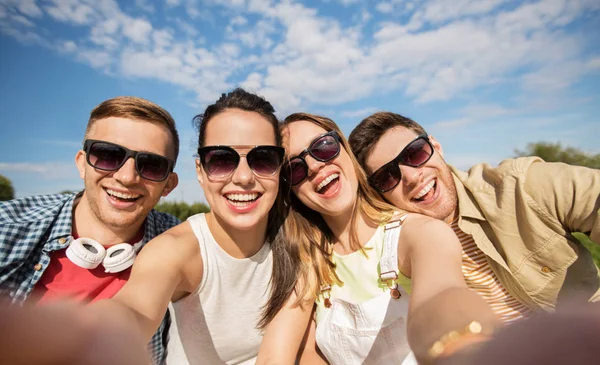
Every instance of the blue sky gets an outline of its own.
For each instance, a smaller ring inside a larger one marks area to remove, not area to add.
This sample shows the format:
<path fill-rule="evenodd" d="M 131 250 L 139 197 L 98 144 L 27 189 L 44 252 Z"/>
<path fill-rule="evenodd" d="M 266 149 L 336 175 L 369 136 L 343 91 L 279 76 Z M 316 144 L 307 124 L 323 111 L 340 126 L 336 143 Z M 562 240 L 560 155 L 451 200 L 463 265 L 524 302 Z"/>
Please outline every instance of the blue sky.
<path fill-rule="evenodd" d="M 177 169 L 181 185 L 169 196 L 169 200 L 205 201 L 195 177 L 193 157 L 196 137 L 191 119 L 222 93 L 241 85 L 270 99 L 281 117 L 298 110 L 327 115 L 339 123 L 346 135 L 363 118 L 377 110 L 391 110 L 418 121 L 443 144 L 447 162 L 464 169 L 478 162 L 498 163 L 533 141 L 559 142 L 592 153 L 600 153 L 600 2 L 596 0 L 550 0 L 528 1 L 496 0 L 336 0 L 288 1 L 252 0 L 0 0 L 0 174 L 11 178 L 18 197 L 82 188 L 74 162 L 91 109 L 101 101 L 119 95 L 134 95 L 149 99 L 169 110 L 178 122 L 182 143 Z"/>

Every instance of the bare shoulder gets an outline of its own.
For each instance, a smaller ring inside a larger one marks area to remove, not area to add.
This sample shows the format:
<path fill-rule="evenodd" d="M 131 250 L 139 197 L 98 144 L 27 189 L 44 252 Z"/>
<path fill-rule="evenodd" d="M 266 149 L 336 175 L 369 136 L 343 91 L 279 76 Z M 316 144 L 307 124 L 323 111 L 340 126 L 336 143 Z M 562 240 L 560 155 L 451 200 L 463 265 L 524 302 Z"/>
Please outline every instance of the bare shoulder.
<path fill-rule="evenodd" d="M 402 225 L 403 234 L 408 234 L 410 235 L 417 234 L 421 235 L 429 233 L 430 230 L 436 231 L 438 230 L 448 232 L 452 232 L 451 228 L 444 221 L 437 219 L 424 215 L 416 213 L 408 213 Z"/>
<path fill-rule="evenodd" d="M 150 241 L 142 251 L 142 256 L 145 252 L 149 253 L 151 252 L 155 255 L 160 255 L 164 260 L 168 257 L 173 258 L 178 258 L 183 260 L 199 253 L 199 248 L 197 239 L 188 221 L 186 221 L 162 233 Z"/>
<path fill-rule="evenodd" d="M 436 245 L 441 248 L 439 245 L 443 242 L 445 246 L 456 246 L 459 242 L 454 232 L 448 224 L 441 220 L 420 214 L 414 213 L 409 213 L 405 219 L 402 226 L 402 233 L 400 238 L 404 243 L 410 247 L 416 247 L 414 246 L 425 247 L 431 245 Z"/>

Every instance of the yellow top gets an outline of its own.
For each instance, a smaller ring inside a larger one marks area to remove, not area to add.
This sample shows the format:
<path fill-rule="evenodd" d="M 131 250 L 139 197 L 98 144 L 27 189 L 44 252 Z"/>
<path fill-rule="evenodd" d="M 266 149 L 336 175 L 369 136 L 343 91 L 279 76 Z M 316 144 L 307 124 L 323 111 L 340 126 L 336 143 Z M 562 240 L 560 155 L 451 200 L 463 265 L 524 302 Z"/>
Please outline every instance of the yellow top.
<path fill-rule="evenodd" d="M 336 266 L 336 272 L 343 284 L 343 286 L 333 285 L 329 293 L 331 298 L 338 298 L 352 303 L 359 304 L 380 295 L 388 289 L 388 284 L 380 279 L 380 267 L 379 262 L 381 258 L 383 250 L 384 234 L 384 225 L 381 225 L 365 246 L 366 257 L 361 251 L 356 251 L 347 255 L 341 255 L 333 252 L 332 259 Z M 398 277 L 395 281 L 409 293 L 411 289 L 411 280 L 400 272 Z M 318 324 L 325 310 L 323 293 L 316 299 L 317 307 L 317 322 Z"/>

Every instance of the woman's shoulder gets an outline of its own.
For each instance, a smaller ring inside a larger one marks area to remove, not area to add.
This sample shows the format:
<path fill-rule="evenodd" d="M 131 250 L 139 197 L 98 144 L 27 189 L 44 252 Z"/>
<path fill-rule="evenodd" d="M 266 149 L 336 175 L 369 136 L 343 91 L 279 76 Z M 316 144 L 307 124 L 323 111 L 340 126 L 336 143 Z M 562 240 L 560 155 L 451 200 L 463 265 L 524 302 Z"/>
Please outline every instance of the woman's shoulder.
<path fill-rule="evenodd" d="M 171 228 L 154 238 L 149 244 L 158 245 L 168 245 L 172 248 L 182 249 L 181 248 L 197 246 L 197 239 L 195 235 L 189 222 L 185 221 L 176 226 Z"/>
<path fill-rule="evenodd" d="M 402 222 L 402 230 L 404 236 L 415 237 L 428 237 L 449 234 L 454 234 L 450 226 L 442 220 L 421 214 L 417 213 L 406 213 Z"/>

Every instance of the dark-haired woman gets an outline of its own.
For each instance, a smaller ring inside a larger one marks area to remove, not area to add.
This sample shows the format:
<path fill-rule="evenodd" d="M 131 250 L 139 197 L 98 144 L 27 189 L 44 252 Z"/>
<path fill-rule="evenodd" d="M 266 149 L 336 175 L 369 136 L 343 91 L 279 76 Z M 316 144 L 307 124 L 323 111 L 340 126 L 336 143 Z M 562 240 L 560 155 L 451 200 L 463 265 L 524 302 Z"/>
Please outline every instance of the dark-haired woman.
<path fill-rule="evenodd" d="M 169 303 L 173 302 L 172 342 L 169 347 L 168 363 L 176 364 L 252 364 L 256 363 L 293 364 L 310 314 L 310 306 L 295 305 L 297 299 L 294 292 L 298 262 L 281 241 L 280 226 L 284 217 L 279 189 L 279 174 L 284 155 L 277 121 L 271 103 L 240 88 L 222 97 L 196 118 L 199 128 L 199 143 L 197 165 L 197 176 L 211 209 L 209 213 L 192 216 L 185 222 L 151 241 L 136 260 L 129 281 L 109 304 L 131 317 L 148 339 L 160 323 Z M 278 334 L 283 330 L 292 335 L 284 340 Z M 259 351 L 262 342 L 266 350 Z"/>

